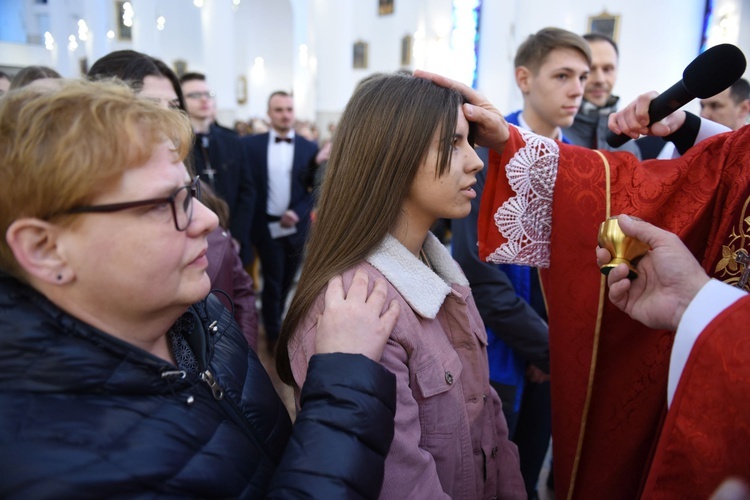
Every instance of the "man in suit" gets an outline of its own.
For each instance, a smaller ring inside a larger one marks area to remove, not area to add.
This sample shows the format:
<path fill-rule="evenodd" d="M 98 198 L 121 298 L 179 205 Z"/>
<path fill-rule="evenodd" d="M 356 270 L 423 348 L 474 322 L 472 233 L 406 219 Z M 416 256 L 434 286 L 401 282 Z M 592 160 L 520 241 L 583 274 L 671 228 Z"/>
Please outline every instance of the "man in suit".
<path fill-rule="evenodd" d="M 189 117 L 195 133 L 195 140 L 192 152 L 192 164 L 195 172 L 201 176 L 201 180 L 210 186 L 217 195 L 228 203 L 230 214 L 230 230 L 233 237 L 240 243 L 240 254 L 244 265 L 248 264 L 253 256 L 250 238 L 256 194 L 248 162 L 244 155 L 238 136 L 215 124 L 215 94 L 211 91 L 204 75 L 199 73 L 186 73 L 180 80 Z"/>
<path fill-rule="evenodd" d="M 258 190 L 255 212 L 252 228 L 252 239 L 256 246 L 260 258 L 263 282 L 262 296 L 262 316 L 268 341 L 269 351 L 273 352 L 280 331 L 282 315 L 286 299 L 301 261 L 303 248 L 310 223 L 310 213 L 313 205 L 312 186 L 317 145 L 295 134 L 294 129 L 294 109 L 292 95 L 282 91 L 271 93 L 268 102 L 268 112 L 271 128 L 268 133 L 241 138 L 243 149 L 251 167 L 254 183 Z"/>

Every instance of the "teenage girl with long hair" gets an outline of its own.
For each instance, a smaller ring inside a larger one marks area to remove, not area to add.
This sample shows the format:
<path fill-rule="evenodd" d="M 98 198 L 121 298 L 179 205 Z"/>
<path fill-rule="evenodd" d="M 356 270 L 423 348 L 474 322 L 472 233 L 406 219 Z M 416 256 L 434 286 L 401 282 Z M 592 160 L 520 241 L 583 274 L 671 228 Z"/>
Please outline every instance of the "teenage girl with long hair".
<path fill-rule="evenodd" d="M 397 405 L 394 440 L 388 455 L 381 498 L 526 498 L 516 448 L 510 443 L 498 396 L 489 385 L 486 333 L 464 275 L 443 245 L 428 230 L 438 218 L 460 218 L 469 214 L 476 174 L 483 166 L 473 149 L 470 126 L 462 110 L 463 97 L 459 93 L 407 74 L 377 75 L 361 83 L 347 105 L 337 129 L 318 204 L 317 218 L 311 233 L 301 277 L 281 333 L 277 365 L 282 381 L 302 388 L 309 359 L 313 355 L 318 314 L 322 311 L 325 285 L 334 276 L 342 273 L 347 289 L 357 269 L 387 280 L 387 302 L 397 300 L 401 313 L 380 362 L 397 376 Z M 341 456 L 342 467 L 348 467 L 348 457 Z"/>

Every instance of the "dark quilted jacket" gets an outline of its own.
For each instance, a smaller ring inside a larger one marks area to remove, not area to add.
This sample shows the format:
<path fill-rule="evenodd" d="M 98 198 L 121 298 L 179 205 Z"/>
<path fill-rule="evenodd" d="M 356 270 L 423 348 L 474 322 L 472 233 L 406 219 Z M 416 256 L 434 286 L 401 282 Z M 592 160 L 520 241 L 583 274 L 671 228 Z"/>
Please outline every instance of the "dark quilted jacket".
<path fill-rule="evenodd" d="M 302 409 L 293 433 L 290 420 L 261 364 L 226 311 L 214 297 L 193 306 L 190 311 L 200 319 L 194 331 L 185 335 L 198 361 L 202 376 L 186 374 L 171 364 L 70 317 L 32 289 L 0 273 L 0 498 L 200 498 L 377 497 L 383 477 L 383 462 L 393 436 L 393 417 L 395 410 L 395 379 L 387 370 L 361 356 L 338 354 L 317 356 L 303 398 Z"/>

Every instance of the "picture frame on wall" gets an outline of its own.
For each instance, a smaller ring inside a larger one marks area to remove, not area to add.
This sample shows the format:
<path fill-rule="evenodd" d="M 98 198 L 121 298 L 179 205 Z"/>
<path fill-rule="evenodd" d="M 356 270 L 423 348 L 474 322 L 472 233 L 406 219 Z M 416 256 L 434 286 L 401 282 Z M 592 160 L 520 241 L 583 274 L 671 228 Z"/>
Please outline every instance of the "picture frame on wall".
<path fill-rule="evenodd" d="M 394 10 L 394 0 L 378 0 L 378 14 L 382 16 L 382 15 L 386 15 L 393 14 Z"/>
<path fill-rule="evenodd" d="M 247 85 L 248 87 L 247 79 L 244 75 L 240 75 L 237 80 L 236 97 L 237 104 L 242 105 L 246 104 L 248 99 L 248 92 Z"/>
<path fill-rule="evenodd" d="M 407 35 L 402 38 L 401 43 L 401 67 L 407 67 L 411 66 L 412 62 L 413 41 L 413 37 L 411 35 Z"/>
<path fill-rule="evenodd" d="M 620 15 L 609 14 L 606 10 L 597 15 L 588 17 L 587 32 L 590 33 L 596 33 L 606 35 L 616 42 L 618 41 L 620 20 Z"/>
<path fill-rule="evenodd" d="M 353 69 L 366 69 L 368 65 L 368 44 L 363 41 L 358 41 L 353 44 Z"/>
<path fill-rule="evenodd" d="M 132 10 L 125 8 L 127 3 L 129 7 L 131 3 L 126 0 L 116 0 L 115 6 L 117 33 L 118 40 L 125 41 L 132 41 L 132 24 L 128 25 L 126 21 L 132 13 Z"/>
<path fill-rule="evenodd" d="M 173 61 L 173 68 L 177 76 L 180 77 L 187 73 L 188 64 L 186 60 L 181 59 L 177 59 Z"/>

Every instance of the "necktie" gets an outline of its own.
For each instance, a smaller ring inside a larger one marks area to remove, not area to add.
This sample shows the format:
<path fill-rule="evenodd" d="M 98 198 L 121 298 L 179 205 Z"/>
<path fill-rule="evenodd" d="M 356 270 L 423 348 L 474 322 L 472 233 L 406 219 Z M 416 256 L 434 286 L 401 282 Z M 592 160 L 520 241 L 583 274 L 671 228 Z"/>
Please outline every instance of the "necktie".
<path fill-rule="evenodd" d="M 285 138 L 276 136 L 275 139 L 275 143 L 284 142 L 291 144 L 293 142 L 292 138 L 289 137 Z"/>

